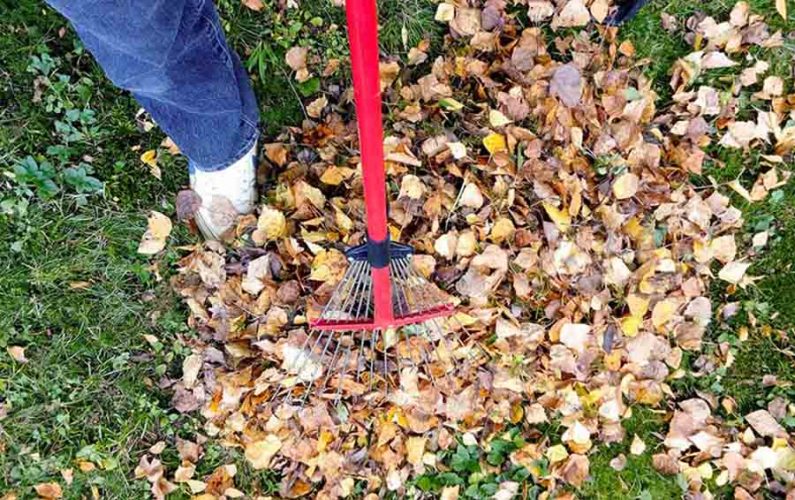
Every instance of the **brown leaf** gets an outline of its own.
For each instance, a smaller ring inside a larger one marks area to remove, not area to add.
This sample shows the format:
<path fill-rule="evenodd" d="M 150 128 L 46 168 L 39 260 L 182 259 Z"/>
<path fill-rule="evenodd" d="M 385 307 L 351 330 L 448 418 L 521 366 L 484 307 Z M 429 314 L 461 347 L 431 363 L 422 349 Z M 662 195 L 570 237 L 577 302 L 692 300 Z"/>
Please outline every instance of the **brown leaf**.
<path fill-rule="evenodd" d="M 242 4 L 246 6 L 248 8 L 254 11 L 261 11 L 264 7 L 262 0 L 242 0 Z"/>
<path fill-rule="evenodd" d="M 745 416 L 744 418 L 754 430 L 762 436 L 777 437 L 787 438 L 787 431 L 778 423 L 768 411 L 764 409 L 760 409 Z"/>
<path fill-rule="evenodd" d="M 7 346 L 7 351 L 12 358 L 17 362 L 23 364 L 29 362 L 25 355 L 25 348 L 18 346 Z"/>
<path fill-rule="evenodd" d="M 62 498 L 63 494 L 61 486 L 58 483 L 52 482 L 48 483 L 40 483 L 34 486 L 34 488 L 39 496 L 46 499 L 53 499 Z"/>
<path fill-rule="evenodd" d="M 565 105 L 569 107 L 574 107 L 579 105 L 583 89 L 583 83 L 580 71 L 577 67 L 570 63 L 565 65 L 560 66 L 556 69 L 550 82 L 550 94 L 554 96 L 558 96 Z"/>
<path fill-rule="evenodd" d="M 166 241 L 172 229 L 172 224 L 170 219 L 160 212 L 152 211 L 148 219 L 148 227 L 141 240 L 137 251 L 142 254 L 149 255 L 153 255 L 159 252 L 165 248 Z"/>
<path fill-rule="evenodd" d="M 200 196 L 194 191 L 190 189 L 178 191 L 176 199 L 176 211 L 178 220 L 183 221 L 193 219 L 201 206 L 202 200 Z"/>
<path fill-rule="evenodd" d="M 580 487 L 588 476 L 589 470 L 589 460 L 585 455 L 573 454 L 569 456 L 569 457 L 561 472 L 564 480 L 568 483 L 576 487 Z"/>
<path fill-rule="evenodd" d="M 669 455 L 664 453 L 660 453 L 652 455 L 652 464 L 655 470 L 666 475 L 674 475 L 679 473 L 679 466 L 676 460 Z"/>
<path fill-rule="evenodd" d="M 585 26 L 590 21 L 591 17 L 589 12 L 583 0 L 568 0 L 561 11 L 553 18 L 551 25 L 552 29 L 555 30 L 560 27 L 574 27 Z"/>
<path fill-rule="evenodd" d="M 289 49 L 285 55 L 285 60 L 289 67 L 294 71 L 299 71 L 306 68 L 307 62 L 308 49 L 304 47 L 297 47 L 297 46 Z"/>

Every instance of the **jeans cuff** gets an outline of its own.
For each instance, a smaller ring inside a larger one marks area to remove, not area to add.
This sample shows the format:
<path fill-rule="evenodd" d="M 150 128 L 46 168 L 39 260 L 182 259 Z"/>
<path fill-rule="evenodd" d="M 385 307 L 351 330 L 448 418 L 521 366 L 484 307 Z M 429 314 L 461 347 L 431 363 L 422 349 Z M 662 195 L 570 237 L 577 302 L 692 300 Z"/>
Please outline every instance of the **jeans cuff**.
<path fill-rule="evenodd" d="M 209 172 L 221 171 L 230 166 L 242 158 L 254 148 L 256 144 L 260 134 L 257 126 L 253 125 L 244 119 L 243 122 L 244 126 L 250 129 L 250 131 L 247 135 L 246 139 L 243 144 L 230 159 L 207 166 L 198 164 L 189 158 L 189 169 L 192 170 L 194 169 Z"/>

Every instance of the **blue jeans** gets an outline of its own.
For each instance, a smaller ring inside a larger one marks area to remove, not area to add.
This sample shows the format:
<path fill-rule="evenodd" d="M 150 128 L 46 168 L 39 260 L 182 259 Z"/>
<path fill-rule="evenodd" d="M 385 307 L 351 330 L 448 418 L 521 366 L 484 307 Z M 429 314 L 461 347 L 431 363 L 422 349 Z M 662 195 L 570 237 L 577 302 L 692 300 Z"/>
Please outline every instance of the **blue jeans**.
<path fill-rule="evenodd" d="M 80 37 L 108 76 L 117 86 L 130 92 L 180 148 L 193 167 L 208 171 L 221 170 L 241 157 L 253 147 L 258 135 L 258 107 L 246 73 L 239 59 L 227 44 L 212 0 L 46 0 L 57 10 L 70 20 Z"/>

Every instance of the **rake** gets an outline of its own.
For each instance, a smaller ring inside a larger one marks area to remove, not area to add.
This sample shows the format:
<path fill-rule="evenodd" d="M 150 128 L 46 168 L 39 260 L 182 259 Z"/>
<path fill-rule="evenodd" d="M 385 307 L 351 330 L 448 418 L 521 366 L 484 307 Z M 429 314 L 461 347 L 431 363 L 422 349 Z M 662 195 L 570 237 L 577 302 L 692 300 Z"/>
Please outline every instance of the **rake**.
<path fill-rule="evenodd" d="M 426 376 L 433 378 L 435 361 L 423 343 L 447 341 L 441 319 L 454 313 L 454 306 L 449 297 L 418 272 L 413 263 L 414 250 L 411 246 L 390 241 L 387 225 L 387 207 L 378 52 L 377 15 L 375 0 L 347 0 L 346 7 L 354 89 L 354 99 L 358 121 L 367 227 L 366 243 L 347 249 L 346 254 L 349 265 L 343 277 L 319 316 L 310 322 L 310 332 L 300 349 L 291 349 L 285 357 L 285 367 L 293 374 L 290 396 L 296 391 L 302 395 L 302 406 L 310 395 L 321 392 L 330 386 L 335 389 L 334 400 L 339 399 L 344 385 L 347 393 L 362 395 L 382 386 L 387 394 L 391 386 L 396 386 L 404 369 L 414 370 L 424 363 Z"/>

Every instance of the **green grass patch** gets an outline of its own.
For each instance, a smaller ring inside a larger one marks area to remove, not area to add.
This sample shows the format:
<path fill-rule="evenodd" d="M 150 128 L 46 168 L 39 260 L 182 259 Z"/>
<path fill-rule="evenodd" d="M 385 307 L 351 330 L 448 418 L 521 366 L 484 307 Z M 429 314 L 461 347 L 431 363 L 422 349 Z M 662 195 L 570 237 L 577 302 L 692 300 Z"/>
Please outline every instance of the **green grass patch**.
<path fill-rule="evenodd" d="M 625 441 L 607 446 L 600 445 L 595 453 L 589 455 L 591 480 L 587 482 L 579 492 L 582 498 L 605 499 L 645 499 L 680 498 L 684 492 L 676 476 L 663 476 L 652 467 L 651 454 L 662 451 L 659 434 L 665 429 L 664 415 L 642 407 L 633 407 L 633 416 L 629 419 L 621 421 L 626 431 Z M 647 447 L 644 454 L 637 456 L 630 453 L 629 449 L 635 433 L 645 442 Z M 626 464 L 622 471 L 616 471 L 609 462 L 620 454 L 625 454 Z"/>

